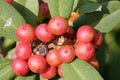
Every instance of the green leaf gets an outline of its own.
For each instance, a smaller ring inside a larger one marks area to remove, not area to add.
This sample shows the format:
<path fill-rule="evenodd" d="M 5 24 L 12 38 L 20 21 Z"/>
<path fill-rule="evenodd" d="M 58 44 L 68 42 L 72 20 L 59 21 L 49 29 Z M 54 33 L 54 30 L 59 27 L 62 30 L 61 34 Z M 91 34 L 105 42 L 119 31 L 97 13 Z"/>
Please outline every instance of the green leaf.
<path fill-rule="evenodd" d="M 6 58 L 13 59 L 15 59 L 16 58 L 15 49 L 14 47 L 13 49 L 9 50 L 6 56 Z"/>
<path fill-rule="evenodd" d="M 3 50 L 4 53 L 2 54 L 7 55 L 8 51 L 15 47 L 15 41 L 14 41 L 10 39 L 4 38 L 4 41 L 2 46 Z"/>
<path fill-rule="evenodd" d="M 61 15 L 59 13 L 59 0 L 48 0 L 48 6 L 50 11 L 51 17 L 57 16 Z"/>
<path fill-rule="evenodd" d="M 15 75 L 12 71 L 11 69 L 11 65 L 8 65 L 4 67 L 5 68 L 0 69 L 0 79 L 3 80 L 14 80 L 12 79 L 16 76 Z"/>
<path fill-rule="evenodd" d="M 36 23 L 39 9 L 39 4 L 38 0 L 14 0 L 14 5 L 13 3 L 14 6 L 24 18 L 26 21 L 26 22 L 35 26 L 36 26 L 37 22 Z"/>
<path fill-rule="evenodd" d="M 69 18 L 71 12 L 73 8 L 73 6 L 74 0 L 68 0 L 70 1 L 64 0 L 59 0 L 59 8 L 60 16 L 62 16 L 66 18 Z"/>
<path fill-rule="evenodd" d="M 53 78 L 49 80 L 61 80 L 63 79 L 59 77 L 61 76 L 57 75 Z M 47 80 L 41 76 L 38 76 L 41 78 L 38 80 Z"/>
<path fill-rule="evenodd" d="M 16 9 L 13 8 L 13 7 L 2 0 L 0 0 L 0 35 L 5 37 L 8 38 L 9 38 L 13 40 L 17 41 L 16 34 L 15 36 L 16 29 L 19 25 L 25 23 L 24 19 L 23 18 L 16 10 Z"/>
<path fill-rule="evenodd" d="M 89 3 L 87 4 L 86 4 L 82 6 L 81 6 L 80 10 L 81 9 L 80 11 L 83 13 L 88 13 L 96 11 L 101 11 L 102 10 L 102 6 L 100 4 L 96 3 Z"/>
<path fill-rule="evenodd" d="M 19 76 L 14 79 L 16 80 L 35 80 L 36 76 L 36 74 L 30 73 L 28 75 L 24 76 Z"/>
<path fill-rule="evenodd" d="M 68 18 L 73 8 L 73 6 L 74 0 L 68 0 L 70 1 L 64 0 L 48 0 L 48 4 L 51 16 L 53 17 L 56 16 L 62 16 L 66 18 Z"/>
<path fill-rule="evenodd" d="M 109 32 L 119 24 L 120 24 L 120 19 L 119 21 L 120 18 L 119 13 L 120 15 L 120 10 L 117 10 L 117 11 L 111 14 L 100 21 L 95 27 L 97 29 L 103 33 Z"/>
<path fill-rule="evenodd" d="M 76 29 L 82 25 L 86 25 L 86 24 L 90 25 L 94 27 L 103 33 L 105 33 L 109 32 L 113 29 L 118 25 L 120 24 L 120 19 L 119 21 L 120 17 L 119 15 L 120 13 L 120 2 L 118 1 L 108 1 L 110 2 L 105 2 L 101 5 L 104 5 L 102 7 L 102 11 L 97 11 L 89 13 L 86 13 L 82 15 L 77 19 L 74 21 L 72 25 L 73 25 L 75 29 Z"/>
<path fill-rule="evenodd" d="M 85 25 L 89 25 L 94 26 L 96 23 L 97 21 L 98 23 L 101 18 L 103 14 L 104 13 L 99 12 L 101 11 L 95 11 L 97 12 L 86 13 L 82 15 L 74 21 L 73 22 L 71 25 L 71 26 L 75 27 L 73 28 L 77 30 L 80 26 Z"/>
<path fill-rule="evenodd" d="M 94 27 L 104 33 L 110 32 L 113 28 L 114 29 L 119 23 L 120 25 L 120 19 L 119 21 L 120 17 L 119 15 L 120 13 L 120 2 L 118 1 L 112 1 L 107 3 L 105 4 L 107 5 L 104 4 L 108 10 L 109 15 L 107 16 L 106 16 L 100 20 L 100 22 Z"/>
<path fill-rule="evenodd" d="M 0 70 L 6 66 L 7 65 L 11 63 L 11 60 L 7 58 L 0 58 Z"/>
<path fill-rule="evenodd" d="M 73 7 L 72 11 L 75 12 L 78 7 L 78 5 L 80 1 L 81 0 L 74 0 Z"/>
<path fill-rule="evenodd" d="M 103 79 L 97 71 L 90 65 L 86 62 L 79 59 L 77 59 L 71 63 L 67 64 L 63 64 L 63 73 L 64 77 L 63 80 L 103 80 Z"/>

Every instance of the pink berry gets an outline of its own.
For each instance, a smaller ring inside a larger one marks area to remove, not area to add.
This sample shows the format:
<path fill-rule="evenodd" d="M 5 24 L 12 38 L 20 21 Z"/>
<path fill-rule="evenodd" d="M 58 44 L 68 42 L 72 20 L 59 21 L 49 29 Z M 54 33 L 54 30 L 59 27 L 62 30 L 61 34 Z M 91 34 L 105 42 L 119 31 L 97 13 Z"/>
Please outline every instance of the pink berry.
<path fill-rule="evenodd" d="M 49 42 L 53 40 L 55 36 L 55 35 L 52 34 L 49 30 L 47 26 L 47 24 L 41 24 L 38 26 L 37 27 L 35 31 L 36 35 L 38 39 L 44 42 Z"/>
<path fill-rule="evenodd" d="M 28 43 L 32 42 L 35 38 L 35 30 L 32 25 L 28 24 L 23 24 L 19 26 L 16 31 L 16 35 L 18 39 L 22 42 L 27 42 Z"/>
<path fill-rule="evenodd" d="M 32 54 L 32 49 L 30 45 L 31 44 L 25 43 L 21 43 L 17 45 L 15 52 L 16 52 L 16 56 L 19 58 L 26 60 L 30 58 Z"/>
<path fill-rule="evenodd" d="M 57 17 L 54 17 L 50 20 L 48 24 L 48 28 L 50 31 L 52 33 L 56 35 L 61 35 L 67 32 L 68 28 L 68 24 L 67 20 L 63 17 L 59 16 L 55 16 Z"/>
<path fill-rule="evenodd" d="M 19 58 L 17 58 L 13 60 L 11 66 L 12 70 L 17 76 L 21 76 L 26 75 L 29 71 L 29 70 L 28 66 L 27 61 L 24 60 Z"/>
<path fill-rule="evenodd" d="M 45 59 L 42 55 L 34 55 L 30 57 L 28 61 L 28 65 L 31 71 L 35 73 L 40 73 L 44 72 L 44 71 L 47 67 L 47 63 Z"/>
<path fill-rule="evenodd" d="M 48 4 L 43 2 L 43 3 L 40 4 L 39 9 L 39 15 L 46 17 L 50 17 L 50 12 L 49 11 Z"/>
<path fill-rule="evenodd" d="M 81 26 L 77 31 L 77 39 L 81 42 L 91 42 L 94 38 L 94 34 L 95 36 L 94 30 L 91 26 L 87 25 L 83 25 L 85 26 Z"/>
<path fill-rule="evenodd" d="M 102 44 L 103 38 L 102 33 L 99 31 L 95 29 L 94 28 L 95 34 L 95 36 L 92 42 L 93 44 L 94 45 L 98 47 Z"/>
<path fill-rule="evenodd" d="M 6 2 L 12 5 L 14 0 L 5 0 Z"/>
<path fill-rule="evenodd" d="M 64 78 L 62 71 L 62 65 L 61 63 L 58 67 L 58 73 L 61 78 Z"/>
<path fill-rule="evenodd" d="M 76 47 L 75 48 L 75 52 L 77 57 L 81 59 L 86 61 L 91 59 L 95 54 L 95 50 L 94 46 L 90 43 L 78 43 Z"/>
<path fill-rule="evenodd" d="M 59 54 L 58 50 L 54 49 L 53 49 L 49 51 L 46 56 L 46 60 L 49 65 L 53 66 L 57 66 L 62 63 L 60 59 L 59 58 L 58 54 Z"/>
<path fill-rule="evenodd" d="M 48 66 L 46 70 L 42 73 L 40 74 L 43 78 L 48 79 L 50 79 L 56 76 L 57 72 L 57 71 L 56 67 L 52 66 Z"/>
<path fill-rule="evenodd" d="M 66 63 L 71 62 L 74 60 L 75 56 L 75 51 L 73 47 L 73 46 L 68 45 L 64 45 L 60 47 L 62 48 L 59 49 L 59 54 L 58 55 L 61 61 Z"/>

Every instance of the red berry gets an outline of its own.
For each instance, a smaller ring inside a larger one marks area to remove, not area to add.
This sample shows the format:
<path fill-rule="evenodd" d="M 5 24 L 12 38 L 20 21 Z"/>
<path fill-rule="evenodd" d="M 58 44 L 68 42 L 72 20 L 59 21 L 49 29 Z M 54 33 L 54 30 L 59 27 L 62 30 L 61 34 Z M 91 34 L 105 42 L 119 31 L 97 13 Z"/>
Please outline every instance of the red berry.
<path fill-rule="evenodd" d="M 90 64 L 97 70 L 99 69 L 99 63 L 97 59 L 95 58 L 97 57 L 93 57 L 92 59 L 87 62 Z"/>
<path fill-rule="evenodd" d="M 75 38 L 75 31 L 72 27 L 68 27 L 67 32 L 64 34 L 62 35 L 65 36 L 66 38 L 73 39 Z"/>
<path fill-rule="evenodd" d="M 12 5 L 13 4 L 13 0 L 6 0 L 4 1 Z"/>
<path fill-rule="evenodd" d="M 57 66 L 62 63 L 60 59 L 59 60 L 58 51 L 59 50 L 53 49 L 49 51 L 46 56 L 47 63 L 52 66 Z"/>
<path fill-rule="evenodd" d="M 77 39 L 82 42 L 91 42 L 94 38 L 94 34 L 95 36 L 94 31 L 94 29 L 88 25 L 83 25 L 85 26 L 81 26 L 77 31 Z"/>
<path fill-rule="evenodd" d="M 67 32 L 68 27 L 68 23 L 66 19 L 65 18 L 60 16 L 57 16 L 53 18 L 49 21 L 48 25 L 48 29 L 49 27 L 50 32 L 56 35 L 61 35 Z"/>
<path fill-rule="evenodd" d="M 49 11 L 48 4 L 46 3 L 41 3 L 39 7 L 39 15 L 46 17 L 50 17 L 50 12 Z"/>
<path fill-rule="evenodd" d="M 35 73 L 40 73 L 44 72 L 45 68 L 46 70 L 47 64 L 45 58 L 41 55 L 34 55 L 30 57 L 28 61 L 28 65 L 31 71 Z"/>
<path fill-rule="evenodd" d="M 90 43 L 81 43 L 79 42 L 75 48 L 75 52 L 77 57 L 83 60 L 87 60 L 86 61 L 91 59 L 94 55 L 95 54 L 95 50 L 94 46 Z"/>
<path fill-rule="evenodd" d="M 75 56 L 75 51 L 73 47 L 69 45 L 65 45 L 61 46 L 61 48 L 59 50 L 59 54 L 58 55 L 61 61 L 64 62 L 72 62 L 74 60 Z"/>
<path fill-rule="evenodd" d="M 58 73 L 61 78 L 65 78 L 64 77 L 62 73 L 62 65 L 61 63 L 58 67 Z"/>
<path fill-rule="evenodd" d="M 42 73 L 40 74 L 43 78 L 50 79 L 56 76 L 57 72 L 57 71 L 56 67 L 52 66 L 48 66 L 46 70 Z"/>
<path fill-rule="evenodd" d="M 69 45 L 73 46 L 75 43 L 75 41 L 67 38 L 65 38 L 65 40 L 63 44 L 61 45 Z"/>
<path fill-rule="evenodd" d="M 23 24 L 19 26 L 16 31 L 16 35 L 18 39 L 22 42 L 27 42 L 28 43 L 32 42 L 35 38 L 35 31 L 33 27 L 34 26 L 32 26 L 29 24 Z"/>
<path fill-rule="evenodd" d="M 52 34 L 47 27 L 47 24 L 41 24 L 36 28 L 35 32 L 38 39 L 44 42 L 49 42 L 54 39 L 55 35 Z"/>
<path fill-rule="evenodd" d="M 32 49 L 28 43 L 21 43 L 17 45 L 15 52 L 17 57 L 23 59 L 27 60 L 29 57 L 30 59 L 30 57 L 32 54 Z"/>
<path fill-rule="evenodd" d="M 103 37 L 100 31 L 99 31 L 95 29 L 94 28 L 95 36 L 92 42 L 93 44 L 94 45 L 98 47 L 102 44 L 103 38 Z"/>
<path fill-rule="evenodd" d="M 22 76 L 27 74 L 29 71 L 28 65 L 26 61 L 22 59 L 18 58 L 17 58 L 13 60 L 11 66 L 12 71 L 18 76 Z"/>

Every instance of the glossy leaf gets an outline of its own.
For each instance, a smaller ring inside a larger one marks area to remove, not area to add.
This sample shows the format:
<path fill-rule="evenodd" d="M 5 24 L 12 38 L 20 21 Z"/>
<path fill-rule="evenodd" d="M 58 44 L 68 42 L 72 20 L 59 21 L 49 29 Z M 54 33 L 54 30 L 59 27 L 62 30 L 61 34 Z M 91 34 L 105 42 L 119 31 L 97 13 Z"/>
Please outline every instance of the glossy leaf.
<path fill-rule="evenodd" d="M 99 11 L 94 11 L 96 12 L 87 13 L 83 14 L 78 18 L 74 21 L 73 22 L 71 25 L 75 28 L 73 29 L 76 29 L 77 30 L 80 26 L 85 25 L 89 25 L 93 26 L 98 23 L 101 18 L 102 18 L 103 15 L 104 14 Z M 97 23 L 96 24 L 96 22 L 97 22 Z"/>
<path fill-rule="evenodd" d="M 8 51 L 15 47 L 15 41 L 14 41 L 11 39 L 5 38 L 2 46 L 4 52 L 2 53 L 5 55 L 7 55 Z"/>
<path fill-rule="evenodd" d="M 7 58 L 0 58 L 0 70 L 6 66 L 7 65 L 11 63 L 11 60 Z"/>
<path fill-rule="evenodd" d="M 63 79 L 59 77 L 61 76 L 57 75 L 53 78 L 48 80 L 61 80 Z M 46 80 L 46 79 L 40 76 L 40 79 L 38 80 Z"/>
<path fill-rule="evenodd" d="M 24 18 L 26 21 L 26 22 L 35 26 L 36 26 L 37 22 L 36 22 L 38 14 L 39 6 L 38 0 L 14 0 L 14 5 L 13 3 L 14 6 Z"/>
<path fill-rule="evenodd" d="M 77 59 L 76 60 L 69 64 L 64 64 L 63 67 L 63 71 L 64 79 L 62 80 L 89 80 L 87 79 L 92 80 L 103 80 L 103 79 L 97 71 L 90 65 L 84 61 Z"/>
<path fill-rule="evenodd" d="M 74 0 L 73 7 L 72 11 L 75 12 L 78 7 L 80 0 Z"/>
<path fill-rule="evenodd" d="M 13 49 L 9 50 L 6 56 L 6 58 L 13 59 L 15 59 L 16 58 L 15 49 L 14 47 Z"/>
<path fill-rule="evenodd" d="M 95 27 L 97 29 L 104 33 L 110 32 L 113 28 L 114 29 L 119 23 L 120 25 L 120 19 L 119 21 L 120 17 L 119 15 L 120 13 L 120 2 L 118 1 L 109 1 L 111 2 L 106 2 L 108 3 L 104 4 L 107 9 L 106 10 L 108 13 L 109 15 L 102 18 L 100 21 Z M 107 11 L 107 10 L 108 10 L 109 11 Z"/>
<path fill-rule="evenodd" d="M 11 65 L 8 65 L 4 67 L 5 68 L 0 69 L 0 79 L 3 80 L 14 80 L 12 79 L 16 76 L 15 75 L 11 69 Z"/>
<path fill-rule="evenodd" d="M 17 41 L 17 39 L 15 33 L 17 27 L 21 24 L 25 23 L 25 22 L 22 16 L 18 13 L 16 9 L 13 8 L 13 7 L 2 0 L 0 0 L 0 35 L 13 40 Z"/>
<path fill-rule="evenodd" d="M 81 5 L 80 11 L 83 13 L 88 13 L 96 11 L 101 11 L 102 10 L 102 6 L 100 4 L 96 3 L 88 3 L 86 4 L 82 6 Z"/>
<path fill-rule="evenodd" d="M 36 76 L 36 74 L 30 74 L 32 73 L 29 74 L 25 76 L 19 76 L 14 79 L 16 80 L 35 80 Z"/>
<path fill-rule="evenodd" d="M 68 0 L 70 1 L 64 0 L 59 0 L 59 10 L 60 16 L 62 16 L 66 18 L 69 18 L 69 16 L 73 8 L 73 6 L 74 0 Z"/>
<path fill-rule="evenodd" d="M 86 25 L 86 24 L 90 25 L 94 27 L 103 33 L 105 33 L 109 32 L 113 29 L 119 24 L 120 24 L 120 19 L 119 21 L 120 15 L 119 17 L 120 11 L 120 2 L 118 1 L 111 1 L 107 2 L 104 2 L 102 5 L 102 11 L 97 11 L 89 13 L 86 13 L 82 15 L 77 19 L 74 21 L 72 25 L 73 25 L 75 29 L 76 29 L 82 25 Z"/>
<path fill-rule="evenodd" d="M 73 8 L 73 6 L 74 0 L 68 0 L 70 1 L 64 0 L 48 0 L 48 4 L 51 16 L 53 17 L 56 16 L 62 16 L 66 18 L 68 18 Z"/>
<path fill-rule="evenodd" d="M 50 12 L 50 13 L 52 17 L 60 15 L 59 12 L 59 0 L 48 0 L 48 5 Z"/>

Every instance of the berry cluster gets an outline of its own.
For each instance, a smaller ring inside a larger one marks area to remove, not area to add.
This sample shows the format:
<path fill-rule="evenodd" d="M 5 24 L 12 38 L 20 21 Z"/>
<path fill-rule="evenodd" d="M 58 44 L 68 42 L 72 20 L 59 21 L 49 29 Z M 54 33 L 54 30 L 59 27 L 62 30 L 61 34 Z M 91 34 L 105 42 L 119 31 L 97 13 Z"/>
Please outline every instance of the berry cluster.
<path fill-rule="evenodd" d="M 16 35 L 17 37 L 20 41 L 20 43 L 18 43 L 15 50 L 17 58 L 12 61 L 11 67 L 13 71 L 16 75 L 21 76 L 26 75 L 29 71 L 29 70 L 33 72 L 33 73 L 37 73 L 44 78 L 49 79 L 50 79 L 56 76 L 57 72 L 63 79 L 64 75 L 62 73 L 62 63 L 68 63 L 72 62 L 75 58 L 78 58 L 86 61 L 91 64 L 91 65 L 97 69 L 98 69 L 99 65 L 98 62 L 95 57 L 95 49 L 99 47 L 101 45 L 102 41 L 102 34 L 97 30 L 88 25 L 84 25 L 79 28 L 75 34 L 75 32 L 73 28 L 68 25 L 68 21 L 63 17 L 59 16 L 57 16 L 53 18 L 52 17 L 48 24 L 44 23 L 41 24 L 36 27 L 36 29 L 35 29 L 29 24 L 23 24 L 18 27 L 16 31 Z"/>

